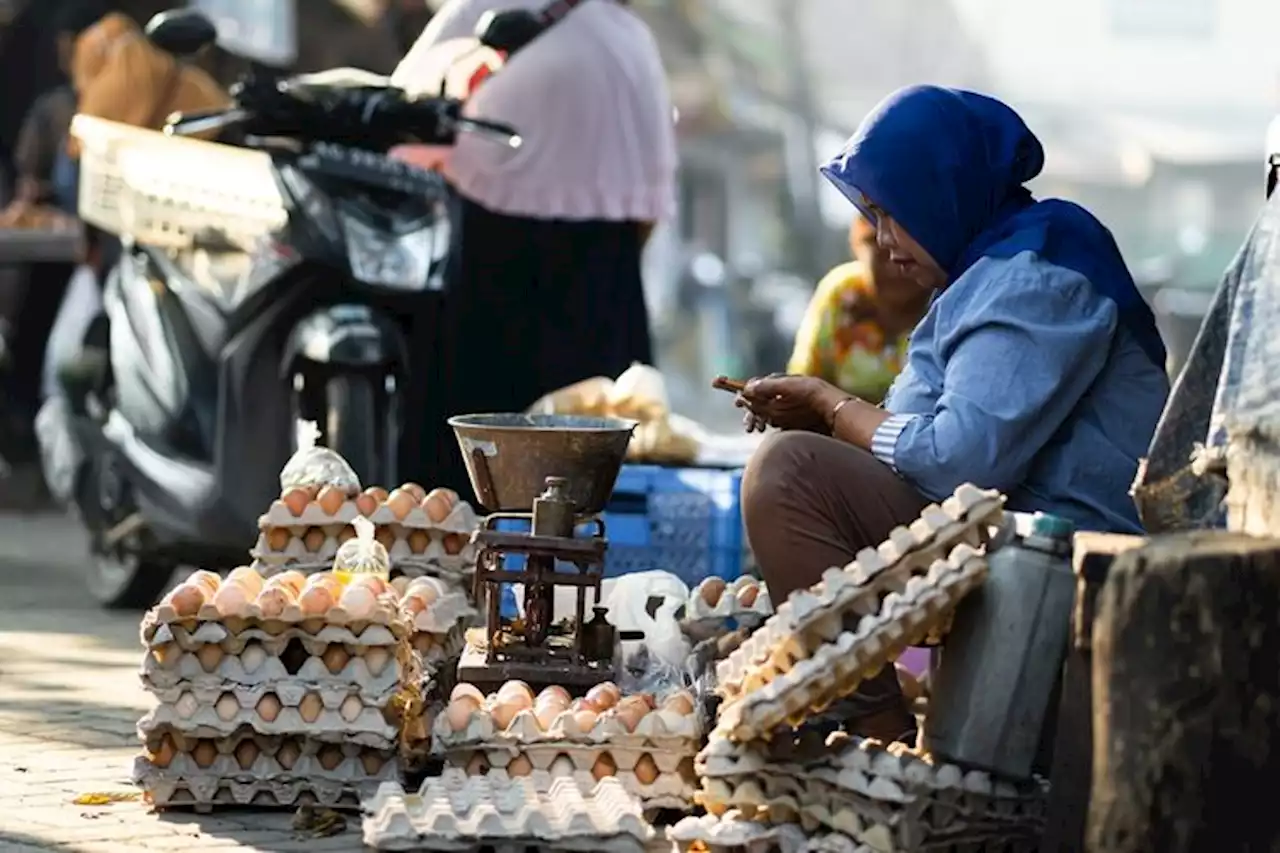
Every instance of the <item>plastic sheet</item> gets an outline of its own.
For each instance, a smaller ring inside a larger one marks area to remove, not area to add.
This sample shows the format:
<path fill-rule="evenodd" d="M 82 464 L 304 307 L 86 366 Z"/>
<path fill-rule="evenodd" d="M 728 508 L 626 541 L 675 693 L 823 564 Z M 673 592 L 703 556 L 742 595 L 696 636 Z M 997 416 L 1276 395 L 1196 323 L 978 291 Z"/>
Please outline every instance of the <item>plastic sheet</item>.
<path fill-rule="evenodd" d="M 333 450 L 317 445 L 320 433 L 315 422 L 299 420 L 296 425 L 296 438 L 297 450 L 281 470 L 280 479 L 282 493 L 293 487 L 320 487 L 328 485 L 343 489 L 349 496 L 356 496 L 362 489 L 357 475 L 348 462 Z"/>

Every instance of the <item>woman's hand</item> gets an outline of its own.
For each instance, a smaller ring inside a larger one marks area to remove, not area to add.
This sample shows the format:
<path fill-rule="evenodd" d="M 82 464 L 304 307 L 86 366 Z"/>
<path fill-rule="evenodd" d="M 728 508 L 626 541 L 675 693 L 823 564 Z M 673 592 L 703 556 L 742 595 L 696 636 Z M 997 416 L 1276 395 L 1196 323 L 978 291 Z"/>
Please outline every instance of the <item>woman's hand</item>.
<path fill-rule="evenodd" d="M 746 410 L 744 424 L 748 432 L 763 432 L 768 425 L 784 430 L 804 430 L 826 434 L 830 432 L 829 418 L 838 402 L 851 396 L 817 377 L 779 374 L 769 376 L 750 380 L 735 400 L 735 405 Z"/>

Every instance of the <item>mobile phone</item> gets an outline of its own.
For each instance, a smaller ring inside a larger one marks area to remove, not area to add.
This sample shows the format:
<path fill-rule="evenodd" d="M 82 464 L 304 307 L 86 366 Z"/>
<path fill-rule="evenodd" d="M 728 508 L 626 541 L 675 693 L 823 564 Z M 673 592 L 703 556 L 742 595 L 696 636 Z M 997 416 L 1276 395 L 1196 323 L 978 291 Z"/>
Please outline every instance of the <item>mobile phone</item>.
<path fill-rule="evenodd" d="M 740 393 L 744 390 L 747 381 L 739 380 L 735 380 L 722 375 L 715 378 L 712 383 L 713 388 L 735 394 Z"/>

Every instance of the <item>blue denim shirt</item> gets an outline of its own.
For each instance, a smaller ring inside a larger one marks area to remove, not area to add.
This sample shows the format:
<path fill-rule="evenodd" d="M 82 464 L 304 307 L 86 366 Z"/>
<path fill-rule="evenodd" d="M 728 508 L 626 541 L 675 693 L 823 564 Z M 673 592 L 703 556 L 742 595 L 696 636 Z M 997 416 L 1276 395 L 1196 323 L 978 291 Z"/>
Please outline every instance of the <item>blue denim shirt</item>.
<path fill-rule="evenodd" d="M 1080 529 L 1139 533 L 1141 529 L 1129 491 L 1168 395 L 1169 383 L 1164 370 L 1151 362 L 1124 327 L 1117 327 L 1117 308 L 1078 273 L 1040 260 L 1028 251 L 1009 259 L 981 259 L 940 294 L 912 335 L 906 365 L 884 402 L 891 415 L 874 434 L 872 452 L 930 499 L 940 500 L 965 481 L 1006 492 L 1011 510 L 1051 512 L 1069 519 Z"/>

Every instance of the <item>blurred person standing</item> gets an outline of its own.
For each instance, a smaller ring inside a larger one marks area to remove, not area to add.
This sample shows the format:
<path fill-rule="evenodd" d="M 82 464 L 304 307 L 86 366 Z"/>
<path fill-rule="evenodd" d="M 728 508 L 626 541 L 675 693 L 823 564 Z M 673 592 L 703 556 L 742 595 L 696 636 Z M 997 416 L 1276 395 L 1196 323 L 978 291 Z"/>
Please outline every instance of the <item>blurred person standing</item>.
<path fill-rule="evenodd" d="M 459 195 L 454 244 L 449 261 L 440 362 L 444 416 L 466 413 L 523 411 L 543 394 L 593 375 L 616 376 L 636 361 L 652 364 L 653 352 L 641 274 L 641 254 L 652 225 L 674 211 L 677 158 L 672 106 L 657 44 L 647 26 L 621 0 L 585 0 L 513 56 L 497 73 L 479 83 L 465 106 L 466 114 L 511 125 L 524 141 L 516 150 L 481 136 L 463 134 L 439 166 Z M 435 15 L 394 76 L 397 82 L 414 80 L 415 70 L 430 66 L 432 50 L 449 40 L 471 36 L 483 13 L 514 8 L 541 10 L 547 0 L 449 0 Z M 439 482 L 465 489 L 467 480 L 455 439 L 439 419 L 429 416 L 428 434 L 435 433 Z M 418 355 L 431 362 L 437 353 L 425 351 Z"/>
<path fill-rule="evenodd" d="M 849 237 L 853 260 L 834 267 L 818 285 L 805 313 L 786 372 L 815 376 L 868 402 L 881 403 L 904 363 L 910 332 L 925 314 L 931 294 L 903 276 L 877 244 L 875 226 L 859 215 L 850 226 Z"/>

